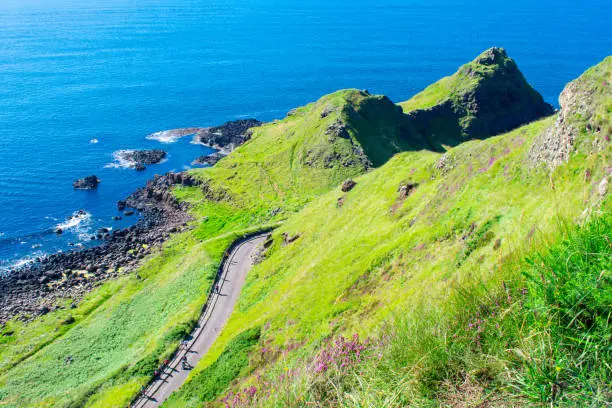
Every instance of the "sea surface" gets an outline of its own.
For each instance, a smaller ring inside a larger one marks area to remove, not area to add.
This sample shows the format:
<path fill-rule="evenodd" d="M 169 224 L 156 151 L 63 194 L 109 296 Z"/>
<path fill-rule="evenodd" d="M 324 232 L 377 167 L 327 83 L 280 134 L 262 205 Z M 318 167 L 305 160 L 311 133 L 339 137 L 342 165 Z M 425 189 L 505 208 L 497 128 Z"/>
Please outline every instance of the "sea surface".
<path fill-rule="evenodd" d="M 612 52 L 612 1 L 443 1 L 439 0 L 317 1 L 306 2 L 259 0 L 228 1 L 206 0 L 0 0 L 0 271 L 39 256 L 94 243 L 89 238 L 100 227 L 122 228 L 136 221 L 135 215 L 115 222 L 116 203 L 157 173 L 189 168 L 193 159 L 212 150 L 190 143 L 189 136 L 170 144 L 145 138 L 153 132 L 182 127 L 217 125 L 229 120 L 252 117 L 265 121 L 283 117 L 287 111 L 340 88 L 358 88 L 386 94 L 397 102 L 407 98 L 493 45 L 505 47 L 534 87 L 555 106 L 563 85 Z M 162 148 L 169 152 L 168 160 L 140 172 L 114 165 L 114 151 L 141 148 Z M 97 191 L 75 191 L 71 184 L 76 178 L 96 174 L 102 181 Z M 86 215 L 67 221 L 77 210 L 84 210 Z M 56 226 L 64 227 L 64 235 L 54 234 Z"/>

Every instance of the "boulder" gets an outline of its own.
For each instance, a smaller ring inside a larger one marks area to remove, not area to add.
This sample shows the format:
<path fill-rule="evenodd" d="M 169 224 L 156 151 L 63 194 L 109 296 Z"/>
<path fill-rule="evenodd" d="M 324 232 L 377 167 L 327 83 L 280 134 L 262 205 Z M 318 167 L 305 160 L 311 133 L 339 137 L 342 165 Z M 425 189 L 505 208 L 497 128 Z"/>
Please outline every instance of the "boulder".
<path fill-rule="evenodd" d="M 95 175 L 91 175 L 77 180 L 73 182 L 73 187 L 76 189 L 80 189 L 91 190 L 96 189 L 100 181 Z"/>
<path fill-rule="evenodd" d="M 344 181 L 341 187 L 341 191 L 346 192 L 352 190 L 357 183 L 351 179 L 346 179 L 348 180 Z"/>

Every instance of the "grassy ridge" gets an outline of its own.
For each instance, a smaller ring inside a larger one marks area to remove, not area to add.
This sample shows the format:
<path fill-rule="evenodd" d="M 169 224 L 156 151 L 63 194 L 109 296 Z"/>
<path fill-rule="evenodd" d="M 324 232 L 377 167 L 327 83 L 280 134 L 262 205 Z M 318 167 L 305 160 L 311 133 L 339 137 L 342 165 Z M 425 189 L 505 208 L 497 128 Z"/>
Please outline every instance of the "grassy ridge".
<path fill-rule="evenodd" d="M 424 138 L 430 140 L 432 147 L 437 150 L 445 150 L 447 146 L 454 146 L 464 141 L 476 138 L 480 139 L 506 132 L 527 122 L 536 120 L 552 114 L 554 109 L 543 100 L 542 96 L 529 85 L 514 61 L 506 53 L 504 49 L 492 48 L 484 52 L 471 62 L 460 67 L 457 72 L 436 82 L 409 100 L 399 104 L 409 116 L 409 122 L 413 129 Z"/>
<path fill-rule="evenodd" d="M 532 170 L 528 162 L 528 152 L 535 138 L 554 123 L 554 118 L 548 118 L 495 138 L 464 143 L 442 155 L 433 152 L 401 153 L 376 170 L 356 179 L 358 185 L 347 194 L 336 190 L 324 195 L 285 222 L 276 232 L 265 261 L 250 272 L 236 311 L 210 353 L 202 361 L 196 372 L 214 362 L 233 332 L 252 325 L 263 326 L 262 338 L 266 346 L 253 353 L 252 364 L 264 372 L 292 371 L 325 340 L 338 334 L 358 331 L 363 335 L 374 335 L 380 330 L 380 324 L 396 313 L 407 314 L 412 325 L 420 316 L 420 307 L 444 304 L 456 288 L 473 287 L 476 281 L 486 286 L 498 281 L 495 276 L 510 256 L 539 236 L 554 233 L 557 216 L 578 221 L 585 208 L 597 209 L 602 204 L 598 186 L 606 175 L 610 154 L 609 149 L 588 154 L 579 153 L 552 174 L 542 170 Z M 269 406 L 287 404 L 299 406 L 310 396 L 295 386 L 290 397 L 284 394 L 280 400 L 269 399 Z M 416 187 L 405 199 L 400 196 L 399 187 L 408 184 Z M 190 406 L 180 393 L 174 399 L 174 406 Z M 291 244 L 284 245 L 284 236 L 299 237 Z"/>
<path fill-rule="evenodd" d="M 207 188 L 176 188 L 175 193 L 178 198 L 193 203 L 193 230 L 176 236 L 157 254 L 151 257 L 137 273 L 105 284 L 94 291 L 74 309 L 70 308 L 71 301 L 67 299 L 63 309 L 51 313 L 31 324 L 12 322 L 2 329 L 0 356 L 0 406 L 124 406 L 149 378 L 159 363 L 175 349 L 179 338 L 189 331 L 200 310 L 223 252 L 235 238 L 244 232 L 277 222 L 315 197 L 349 177 L 363 173 L 370 166 L 359 142 L 370 136 L 382 134 L 388 142 L 389 151 L 378 148 L 375 157 L 389 156 L 402 146 L 402 140 L 395 140 L 397 128 L 390 121 L 400 111 L 387 99 L 348 89 L 328 96 L 315 103 L 299 109 L 284 120 L 258 128 L 250 141 L 214 167 L 194 172 L 207 182 Z M 328 132 L 330 125 L 338 123 L 347 133 L 340 136 Z M 382 117 L 366 117 L 373 110 Z"/>

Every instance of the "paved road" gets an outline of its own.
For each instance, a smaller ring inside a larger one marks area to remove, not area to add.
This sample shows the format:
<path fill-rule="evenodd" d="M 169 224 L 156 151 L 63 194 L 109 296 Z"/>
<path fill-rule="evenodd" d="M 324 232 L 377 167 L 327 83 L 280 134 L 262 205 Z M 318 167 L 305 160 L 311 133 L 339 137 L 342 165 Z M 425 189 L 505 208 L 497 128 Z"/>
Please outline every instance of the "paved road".
<path fill-rule="evenodd" d="M 131 406 L 137 408 L 145 408 L 158 407 L 177 389 L 184 383 L 190 371 L 206 353 L 214 342 L 233 311 L 241 289 L 245 281 L 246 275 L 253 265 L 252 256 L 255 250 L 265 239 L 265 234 L 251 238 L 235 247 L 223 265 L 221 277 L 219 281 L 220 293 L 213 293 L 209 298 L 205 310 L 201 316 L 196 327 L 187 340 L 186 345 L 179 350 L 161 374 L 158 379 L 149 384 L 145 392 L 146 396 L 140 397 Z M 182 360 L 186 355 L 188 366 L 183 368 Z"/>

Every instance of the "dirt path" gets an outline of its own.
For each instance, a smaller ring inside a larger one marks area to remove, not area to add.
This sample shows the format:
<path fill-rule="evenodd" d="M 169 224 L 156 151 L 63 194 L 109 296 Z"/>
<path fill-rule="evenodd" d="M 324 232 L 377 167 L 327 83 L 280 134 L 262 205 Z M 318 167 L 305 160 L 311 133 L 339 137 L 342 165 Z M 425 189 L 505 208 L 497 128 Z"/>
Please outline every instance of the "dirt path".
<path fill-rule="evenodd" d="M 252 256 L 255 250 L 266 239 L 264 234 L 249 239 L 235 246 L 222 266 L 222 272 L 219 281 L 220 293 L 213 293 L 209 298 L 205 309 L 200 318 L 196 327 L 187 340 L 187 344 L 178 351 L 168 365 L 157 379 L 149 384 L 143 397 L 138 398 L 131 406 L 137 408 L 143 408 L 158 407 L 176 390 L 184 383 L 191 370 L 207 352 L 218 336 L 233 311 L 241 289 L 245 281 L 246 275 L 253 265 Z M 183 367 L 182 360 L 185 355 L 187 359 L 188 367 Z"/>

